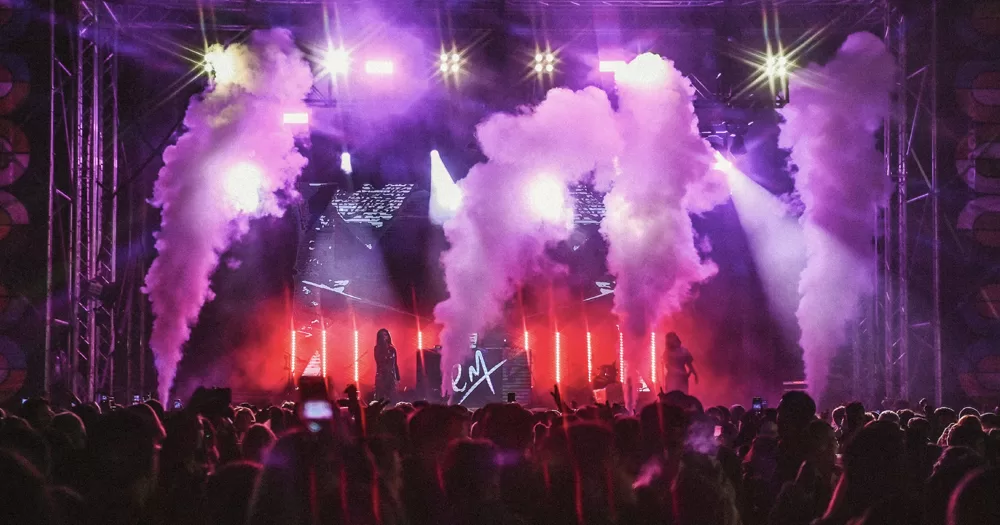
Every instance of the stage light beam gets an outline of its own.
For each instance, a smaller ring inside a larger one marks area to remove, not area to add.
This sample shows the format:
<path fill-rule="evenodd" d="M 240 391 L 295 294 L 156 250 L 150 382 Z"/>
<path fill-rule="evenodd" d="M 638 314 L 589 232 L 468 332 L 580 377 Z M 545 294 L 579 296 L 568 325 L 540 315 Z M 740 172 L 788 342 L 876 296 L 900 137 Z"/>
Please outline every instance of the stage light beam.
<path fill-rule="evenodd" d="M 455 183 L 443 162 L 437 149 L 430 152 L 431 166 L 431 197 L 429 205 L 429 214 L 432 221 L 436 224 L 442 225 L 457 214 L 463 201 L 463 195 L 460 187 Z"/>

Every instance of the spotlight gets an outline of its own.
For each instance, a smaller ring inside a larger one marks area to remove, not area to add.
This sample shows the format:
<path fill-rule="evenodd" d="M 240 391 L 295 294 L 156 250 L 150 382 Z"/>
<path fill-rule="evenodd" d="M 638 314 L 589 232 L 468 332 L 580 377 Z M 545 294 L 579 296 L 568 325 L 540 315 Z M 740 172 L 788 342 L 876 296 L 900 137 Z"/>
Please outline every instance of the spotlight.
<path fill-rule="evenodd" d="M 611 61 L 607 61 L 603 60 L 599 62 L 599 72 L 606 73 L 614 73 L 623 68 L 628 64 L 624 61 L 619 60 Z"/>
<path fill-rule="evenodd" d="M 341 155 L 341 171 L 348 175 L 351 175 L 353 171 L 352 167 L 351 156 L 348 152 L 344 151 Z"/>
<path fill-rule="evenodd" d="M 235 79 L 237 72 L 237 65 L 233 56 L 227 53 L 225 49 L 220 45 L 216 44 L 209 48 L 204 57 L 203 67 L 206 74 L 212 75 L 216 83 L 224 85 L 230 83 Z"/>
<path fill-rule="evenodd" d="M 784 79 L 789 73 L 790 68 L 792 65 L 786 56 L 782 55 L 777 56 L 770 56 L 767 58 L 763 67 L 765 75 L 770 79 L 779 78 Z"/>
<path fill-rule="evenodd" d="M 350 60 L 349 54 L 345 49 L 341 48 L 335 49 L 330 47 L 327 51 L 323 61 L 323 65 L 330 74 L 338 75 L 344 75 L 348 73 Z"/>
<path fill-rule="evenodd" d="M 439 69 L 442 74 L 449 74 L 447 73 L 455 74 L 459 73 L 461 69 L 462 58 L 459 52 L 442 52 L 440 56 L 440 62 Z"/>
<path fill-rule="evenodd" d="M 780 56 L 777 62 L 777 73 L 779 77 L 785 77 L 788 73 L 788 59 L 784 56 Z"/>
<path fill-rule="evenodd" d="M 387 60 L 369 60 L 365 62 L 365 72 L 371 75 L 379 75 L 383 76 L 392 75 L 394 72 L 394 62 Z"/>
<path fill-rule="evenodd" d="M 534 56 L 534 60 L 531 65 L 533 70 L 537 73 L 541 73 L 543 72 L 550 73 L 554 72 L 555 67 L 556 57 L 552 52 L 547 52 L 543 53 L 539 52 Z"/>
<path fill-rule="evenodd" d="M 287 112 L 283 114 L 283 124 L 289 125 L 300 124 L 309 124 L 309 114 L 304 112 Z"/>

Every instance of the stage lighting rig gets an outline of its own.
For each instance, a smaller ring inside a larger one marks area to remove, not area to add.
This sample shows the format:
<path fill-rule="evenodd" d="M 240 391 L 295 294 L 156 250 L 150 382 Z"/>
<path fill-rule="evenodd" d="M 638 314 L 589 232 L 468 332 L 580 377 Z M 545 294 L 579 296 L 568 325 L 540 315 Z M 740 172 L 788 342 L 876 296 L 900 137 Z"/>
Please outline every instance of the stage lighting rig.
<path fill-rule="evenodd" d="M 442 52 L 439 58 L 439 70 L 442 75 L 457 75 L 461 70 L 463 61 L 461 54 L 456 51 L 449 52 Z"/>
<path fill-rule="evenodd" d="M 330 47 L 325 53 L 322 64 L 327 72 L 332 75 L 345 75 L 349 72 L 350 64 L 350 57 L 348 51 L 342 48 L 334 48 Z"/>
<path fill-rule="evenodd" d="M 534 59 L 531 64 L 532 69 L 537 75 L 550 74 L 554 72 L 556 60 L 556 57 L 554 53 L 550 51 L 546 51 L 544 52 L 536 52 Z"/>
<path fill-rule="evenodd" d="M 229 53 L 220 45 L 217 44 L 210 47 L 205 53 L 203 63 L 203 68 L 206 74 L 213 78 L 216 84 L 223 85 L 229 84 L 236 79 L 238 65 L 234 57 Z"/>
<path fill-rule="evenodd" d="M 775 108 L 781 108 L 788 104 L 789 100 L 789 78 L 794 64 L 785 54 L 772 55 L 769 51 L 764 63 L 761 65 L 760 69 L 768 84 L 770 89 L 773 104 Z"/>

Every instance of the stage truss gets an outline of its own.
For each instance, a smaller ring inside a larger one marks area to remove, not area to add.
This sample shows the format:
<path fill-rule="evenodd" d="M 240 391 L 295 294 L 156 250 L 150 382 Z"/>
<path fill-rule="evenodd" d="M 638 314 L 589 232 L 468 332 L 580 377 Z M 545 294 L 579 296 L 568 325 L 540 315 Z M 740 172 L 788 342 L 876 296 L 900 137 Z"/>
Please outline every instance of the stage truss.
<path fill-rule="evenodd" d="M 211 12 L 218 33 L 242 33 L 265 25 L 274 9 L 313 9 L 334 3 L 321 0 L 75 0 L 75 28 L 66 35 L 54 29 L 51 42 L 50 190 L 44 387 L 47 391 L 64 384 L 81 399 L 92 400 L 101 392 L 129 396 L 154 390 L 147 376 L 148 303 L 140 289 L 146 270 L 144 232 L 130 229 L 137 221 L 145 229 L 146 197 L 119 178 L 118 45 L 123 39 L 140 38 L 147 31 L 200 31 L 199 13 Z M 852 372 L 855 397 L 870 402 L 882 397 L 904 399 L 912 395 L 910 365 L 929 357 L 935 364 L 934 395 L 941 404 L 940 243 L 937 154 L 937 26 L 930 21 L 931 48 L 927 56 L 909 56 L 906 43 L 908 18 L 887 0 L 542 0 L 511 0 L 479 3 L 475 9 L 501 13 L 512 10 L 551 14 L 617 10 L 672 9 L 679 15 L 713 17 L 721 12 L 759 14 L 763 5 L 786 11 L 788 15 L 826 17 L 847 28 L 874 18 L 884 22 L 885 38 L 899 59 L 903 95 L 898 100 L 899 119 L 886 123 L 885 173 L 895 188 L 891 204 L 879 213 L 884 245 L 879 252 L 878 292 L 855 336 Z M 917 257 L 931 257 L 933 309 L 928 319 L 911 317 L 907 294 L 910 266 Z M 909 229 L 911 214 L 930 214 L 931 253 L 915 252 Z M 931 136 L 930 152 L 912 149 L 913 137 L 922 134 Z M 401 2 L 392 4 L 396 9 L 444 9 L 445 4 L 422 3 L 416 8 Z M 70 159 L 68 179 L 54 172 L 57 158 Z M 58 28 L 59 12 L 60 0 L 50 0 L 52 28 Z M 344 0 L 337 5 L 348 9 L 364 3 Z M 56 290 L 56 281 L 67 283 L 67 290 Z M 121 224 L 130 225 L 124 236 L 119 230 Z M 118 252 L 128 255 L 119 262 Z M 936 14 L 938 0 L 931 1 Z"/>

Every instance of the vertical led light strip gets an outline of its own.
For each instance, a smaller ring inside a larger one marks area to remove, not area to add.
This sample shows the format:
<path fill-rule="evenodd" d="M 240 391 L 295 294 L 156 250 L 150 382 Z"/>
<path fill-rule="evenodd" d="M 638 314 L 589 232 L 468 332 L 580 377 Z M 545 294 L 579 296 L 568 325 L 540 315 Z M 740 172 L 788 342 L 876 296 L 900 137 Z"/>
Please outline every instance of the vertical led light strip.
<path fill-rule="evenodd" d="M 651 384 L 649 385 L 651 389 L 656 382 L 656 336 L 655 332 L 651 333 L 650 344 L 650 351 L 651 365 L 650 372 Z"/>
<path fill-rule="evenodd" d="M 321 364 L 322 376 L 327 379 L 327 331 L 324 327 L 321 334 Z"/>
<path fill-rule="evenodd" d="M 561 383 L 561 340 L 561 335 L 558 331 L 555 334 L 555 379 L 557 384 Z"/>
<path fill-rule="evenodd" d="M 290 373 L 294 381 L 296 361 L 297 345 L 297 334 L 295 329 L 291 329 L 290 346 Z"/>
<path fill-rule="evenodd" d="M 624 342 L 623 335 L 620 331 L 619 336 L 619 380 L 623 385 L 625 381 L 625 372 L 624 349 Z"/>
<path fill-rule="evenodd" d="M 529 333 L 526 328 L 524 331 L 524 345 L 523 345 L 528 363 L 529 375 L 530 379 L 530 383 L 533 388 L 534 385 L 534 373 L 533 364 L 531 358 L 529 343 Z"/>
<path fill-rule="evenodd" d="M 359 378 L 359 333 L 356 329 L 354 332 L 353 359 L 354 360 L 353 367 L 353 377 L 356 388 L 358 386 Z"/>
<path fill-rule="evenodd" d="M 422 331 L 418 331 L 418 350 L 422 350 L 424 348 L 423 344 L 423 340 Z"/>
<path fill-rule="evenodd" d="M 588 331 L 586 335 L 587 369 L 587 379 L 588 383 L 592 382 L 593 378 L 592 367 L 592 342 L 591 333 Z"/>

